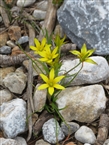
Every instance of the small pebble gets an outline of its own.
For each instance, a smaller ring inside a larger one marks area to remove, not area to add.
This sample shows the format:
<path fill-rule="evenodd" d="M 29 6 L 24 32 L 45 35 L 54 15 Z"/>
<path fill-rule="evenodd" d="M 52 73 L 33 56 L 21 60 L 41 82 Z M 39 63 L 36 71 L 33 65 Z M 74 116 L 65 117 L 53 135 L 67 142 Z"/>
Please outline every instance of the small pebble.
<path fill-rule="evenodd" d="M 14 43 L 14 41 L 13 43 L 10 39 L 8 42 L 7 40 L 7 45 L 11 47 L 12 48 L 16 46 Z"/>
<path fill-rule="evenodd" d="M 0 54 L 6 54 L 6 55 L 11 53 L 11 47 L 7 46 L 4 46 L 0 47 Z"/>
<path fill-rule="evenodd" d="M 27 36 L 22 36 L 17 42 L 16 40 L 16 45 L 18 43 L 19 44 L 23 44 L 29 41 L 29 37 Z"/>
<path fill-rule="evenodd" d="M 35 10 L 34 9 L 33 16 L 33 18 L 34 16 L 36 20 L 44 20 L 46 15 L 46 11 L 38 10 L 39 9 Z"/>

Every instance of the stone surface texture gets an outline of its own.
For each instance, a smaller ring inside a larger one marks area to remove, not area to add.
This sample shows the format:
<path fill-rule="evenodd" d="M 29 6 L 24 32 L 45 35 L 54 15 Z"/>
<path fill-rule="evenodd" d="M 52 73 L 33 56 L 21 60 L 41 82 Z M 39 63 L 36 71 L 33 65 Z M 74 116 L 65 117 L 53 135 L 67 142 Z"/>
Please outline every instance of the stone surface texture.
<path fill-rule="evenodd" d="M 35 0 L 17 0 L 17 6 L 22 7 L 26 7 L 31 5 L 35 2 L 37 1 Z"/>
<path fill-rule="evenodd" d="M 5 86 L 6 87 L 12 92 L 14 93 L 21 94 L 22 94 L 22 93 L 26 86 L 27 77 L 26 74 L 25 74 L 21 71 L 17 71 L 10 73 L 3 79 L 3 83 Z"/>
<path fill-rule="evenodd" d="M 95 134 L 93 132 L 89 127 L 85 126 L 81 126 L 77 131 L 75 134 L 75 138 L 79 141 L 83 143 L 87 143 L 94 144 L 96 140 Z"/>
<path fill-rule="evenodd" d="M 33 99 L 34 107 L 35 111 L 40 112 L 42 111 L 45 105 L 47 97 L 46 98 L 47 94 L 47 89 L 41 90 L 37 90 L 37 87 L 41 84 L 37 84 L 35 88 L 35 93 L 34 91 Z"/>
<path fill-rule="evenodd" d="M 0 105 L 2 105 L 2 103 L 7 102 L 13 99 L 13 97 L 12 93 L 11 93 L 6 89 L 2 89 L 4 90 L 0 90 Z"/>
<path fill-rule="evenodd" d="M 37 9 L 35 11 L 34 9 L 33 16 L 36 20 L 44 20 L 46 15 L 46 11 L 41 10 Z"/>
<path fill-rule="evenodd" d="M 99 117 L 105 109 L 106 107 L 106 103 L 107 99 L 106 99 L 104 90 L 102 86 L 95 84 L 97 85 L 93 85 L 77 88 L 78 89 L 73 89 L 73 87 L 69 87 L 64 90 L 58 95 L 57 104 L 59 109 L 62 109 L 61 111 L 60 112 L 66 121 L 70 121 L 75 120 L 80 122 L 84 122 L 89 123 L 93 121 Z M 63 109 L 61 108 L 65 108 Z"/>
<path fill-rule="evenodd" d="M 26 102 L 24 100 L 20 99 L 13 99 L 13 100 L 2 104 L 0 107 L 0 129 L 3 130 L 4 134 L 5 137 L 8 138 L 13 138 L 17 136 L 19 134 L 25 131 L 26 129 Z"/>
<path fill-rule="evenodd" d="M 47 142 L 46 143 L 43 139 L 39 139 L 41 140 L 36 141 L 35 145 L 52 145 L 50 144 Z"/>
<path fill-rule="evenodd" d="M 63 132 L 66 136 L 70 134 L 72 134 L 78 130 L 80 126 L 78 126 L 80 125 L 74 122 L 65 122 L 68 124 L 66 124 L 63 122 L 62 121 L 61 128 Z"/>
<path fill-rule="evenodd" d="M 0 85 L 3 86 L 3 79 L 10 73 L 15 72 L 15 67 L 3 67 L 5 68 L 0 68 Z"/>
<path fill-rule="evenodd" d="M 70 84 L 70 85 L 74 85 L 89 84 L 99 83 L 100 82 L 107 79 L 109 76 L 109 67 L 108 63 L 104 57 L 100 56 L 93 56 L 89 58 L 93 59 L 97 64 L 97 65 L 85 62 L 83 63 L 83 67 L 82 69 L 76 77 Z M 79 63 L 79 59 L 74 59 L 76 60 L 67 60 L 63 61 L 62 65 L 60 69 L 61 75 L 65 73 L 69 70 L 74 67 Z M 82 64 L 80 65 L 68 73 L 68 76 L 71 75 L 75 74 L 76 73 L 80 70 Z M 70 77 L 67 77 L 65 80 L 66 85 L 72 78 L 72 76 Z"/>
<path fill-rule="evenodd" d="M 57 132 L 57 137 L 58 141 L 59 141 L 63 140 L 65 136 L 60 127 L 58 122 L 53 118 L 51 119 L 50 119 L 43 124 L 42 130 L 44 138 L 44 140 L 50 143 L 55 144 L 57 142 L 56 139 L 56 129 L 58 133 Z"/>
<path fill-rule="evenodd" d="M 77 44 L 80 49 L 85 42 L 89 48 L 96 48 L 95 54 L 104 55 L 109 54 L 109 1 L 107 0 L 65 0 L 62 6 L 58 9 L 57 16 L 59 22 L 65 32 L 72 42 Z"/>

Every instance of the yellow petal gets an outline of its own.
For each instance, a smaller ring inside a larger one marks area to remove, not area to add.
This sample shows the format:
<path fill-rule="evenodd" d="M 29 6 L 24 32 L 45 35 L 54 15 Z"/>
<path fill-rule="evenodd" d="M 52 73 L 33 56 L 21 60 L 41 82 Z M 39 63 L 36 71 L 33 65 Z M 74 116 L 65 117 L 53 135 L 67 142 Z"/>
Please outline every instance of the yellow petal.
<path fill-rule="evenodd" d="M 46 38 L 43 38 L 42 40 L 41 47 L 43 48 L 45 46 L 46 42 Z"/>
<path fill-rule="evenodd" d="M 85 63 L 86 62 L 94 64 L 97 64 L 95 61 L 90 58 L 85 59 Z"/>
<path fill-rule="evenodd" d="M 50 71 L 49 75 L 49 79 L 52 80 L 54 79 L 54 74 L 55 76 L 54 72 L 54 68 L 53 67 Z"/>
<path fill-rule="evenodd" d="M 36 46 L 39 47 L 40 47 L 40 42 L 38 41 L 39 40 L 35 38 L 34 41 Z"/>
<path fill-rule="evenodd" d="M 70 52 L 75 55 L 80 56 L 80 52 L 76 50 L 74 50 L 70 51 Z"/>
<path fill-rule="evenodd" d="M 30 50 L 31 48 L 32 50 L 37 51 L 37 48 L 34 46 L 30 46 Z"/>
<path fill-rule="evenodd" d="M 54 88 L 53 87 L 49 87 L 48 90 L 48 91 L 51 96 L 54 92 Z"/>
<path fill-rule="evenodd" d="M 45 89 L 49 87 L 48 84 L 43 84 L 41 85 L 36 89 L 40 90 Z"/>
<path fill-rule="evenodd" d="M 39 60 L 43 62 L 47 62 L 48 61 L 47 58 L 40 58 Z"/>
<path fill-rule="evenodd" d="M 59 54 L 56 54 L 52 56 L 53 59 L 57 57 Z"/>
<path fill-rule="evenodd" d="M 54 79 L 54 83 L 57 83 L 58 82 L 66 76 L 59 76 Z"/>
<path fill-rule="evenodd" d="M 56 84 L 53 86 L 57 89 L 61 89 L 62 90 L 66 88 L 58 84 Z"/>
<path fill-rule="evenodd" d="M 86 54 L 87 50 L 86 44 L 84 43 L 81 49 L 81 54 L 84 55 Z"/>
<path fill-rule="evenodd" d="M 58 49 L 58 47 L 55 47 L 53 51 L 52 50 L 52 55 L 55 55 L 57 53 Z"/>
<path fill-rule="evenodd" d="M 94 53 L 95 49 L 92 49 L 87 51 L 88 55 L 88 57 L 92 55 Z"/>
<path fill-rule="evenodd" d="M 43 81 L 47 83 L 48 81 L 48 77 L 46 75 L 42 74 L 40 74 L 40 75 L 43 80 Z"/>

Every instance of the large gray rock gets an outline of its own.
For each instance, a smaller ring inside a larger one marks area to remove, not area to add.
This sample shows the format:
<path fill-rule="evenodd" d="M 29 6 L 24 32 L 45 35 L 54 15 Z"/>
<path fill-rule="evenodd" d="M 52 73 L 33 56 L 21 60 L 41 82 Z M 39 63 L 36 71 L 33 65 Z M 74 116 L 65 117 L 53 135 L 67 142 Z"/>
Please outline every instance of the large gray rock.
<path fill-rule="evenodd" d="M 66 75 L 70 77 L 66 77 L 65 80 L 65 84 L 68 84 L 68 83 L 73 77 L 69 75 L 73 75 L 79 71 L 81 69 L 81 71 L 79 73 L 76 77 L 70 84 L 71 85 L 75 85 L 88 84 L 92 84 L 100 82 L 104 80 L 108 79 L 109 75 L 109 66 L 105 58 L 100 56 L 93 56 L 89 58 L 93 59 L 97 64 L 97 65 L 85 62 L 84 61 L 82 70 L 81 67 L 82 64 L 77 67 L 71 71 Z M 62 66 L 61 66 L 60 70 L 60 74 L 62 75 L 74 67 L 79 63 L 79 59 L 74 59 L 76 60 L 63 60 Z"/>
<path fill-rule="evenodd" d="M 63 29 L 67 35 L 71 40 L 71 41 L 75 43 L 80 47 L 85 43 L 87 44 L 88 48 L 96 48 L 96 52 L 94 53 L 101 55 L 109 54 L 109 1 L 107 0 L 65 0 L 63 4 L 59 9 L 57 13 L 58 20 Z"/>
<path fill-rule="evenodd" d="M 60 112 L 62 116 L 63 116 L 66 121 L 70 121 L 75 120 L 80 122 L 84 122 L 89 123 L 93 121 L 99 117 L 105 109 L 106 107 L 106 101 L 107 101 L 103 87 L 100 85 L 89 85 L 91 86 L 87 86 L 78 88 L 69 87 L 62 91 L 61 92 L 58 96 L 57 103 L 59 109 L 61 109 Z M 65 109 L 62 109 L 63 108 Z"/>
<path fill-rule="evenodd" d="M 19 134 L 24 132 L 25 130 L 26 132 L 26 102 L 24 100 L 20 99 L 13 99 L 13 100 L 2 104 L 0 107 L 0 129 L 3 130 L 4 134 L 5 137 L 9 138 L 13 138 L 17 136 Z"/>

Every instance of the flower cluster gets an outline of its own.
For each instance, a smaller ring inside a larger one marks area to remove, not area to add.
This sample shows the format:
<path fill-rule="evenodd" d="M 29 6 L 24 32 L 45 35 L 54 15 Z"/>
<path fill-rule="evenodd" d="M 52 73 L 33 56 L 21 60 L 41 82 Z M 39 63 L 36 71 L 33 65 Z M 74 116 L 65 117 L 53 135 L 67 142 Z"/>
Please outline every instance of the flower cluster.
<path fill-rule="evenodd" d="M 58 35 L 57 35 L 54 42 L 55 42 L 55 44 L 54 49 L 52 45 L 53 44 L 48 44 L 47 41 L 47 39 L 45 38 L 42 39 L 42 42 L 39 42 L 39 40 L 35 38 L 34 40 L 35 44 L 35 46 L 30 46 L 30 50 L 31 49 L 37 54 L 40 56 L 39 61 L 45 63 L 46 68 L 47 66 L 48 73 L 46 74 L 41 73 L 40 76 L 44 82 L 44 84 L 40 85 L 38 88 L 39 90 L 46 89 L 47 87 L 49 95 L 52 96 L 55 92 L 56 89 L 62 90 L 66 88 L 62 85 L 61 84 L 61 80 L 66 77 L 64 75 L 60 76 L 58 76 L 58 74 L 60 66 L 60 48 L 64 43 L 65 37 L 62 39 L 60 39 Z M 95 64 L 97 63 L 90 58 L 89 58 L 95 50 L 96 49 L 93 49 L 87 50 L 86 44 L 83 44 L 82 49 L 81 47 L 81 52 L 74 50 L 70 51 L 70 52 L 78 57 L 80 61 L 80 63 L 86 62 Z M 68 73 L 70 71 L 69 69 Z"/>

